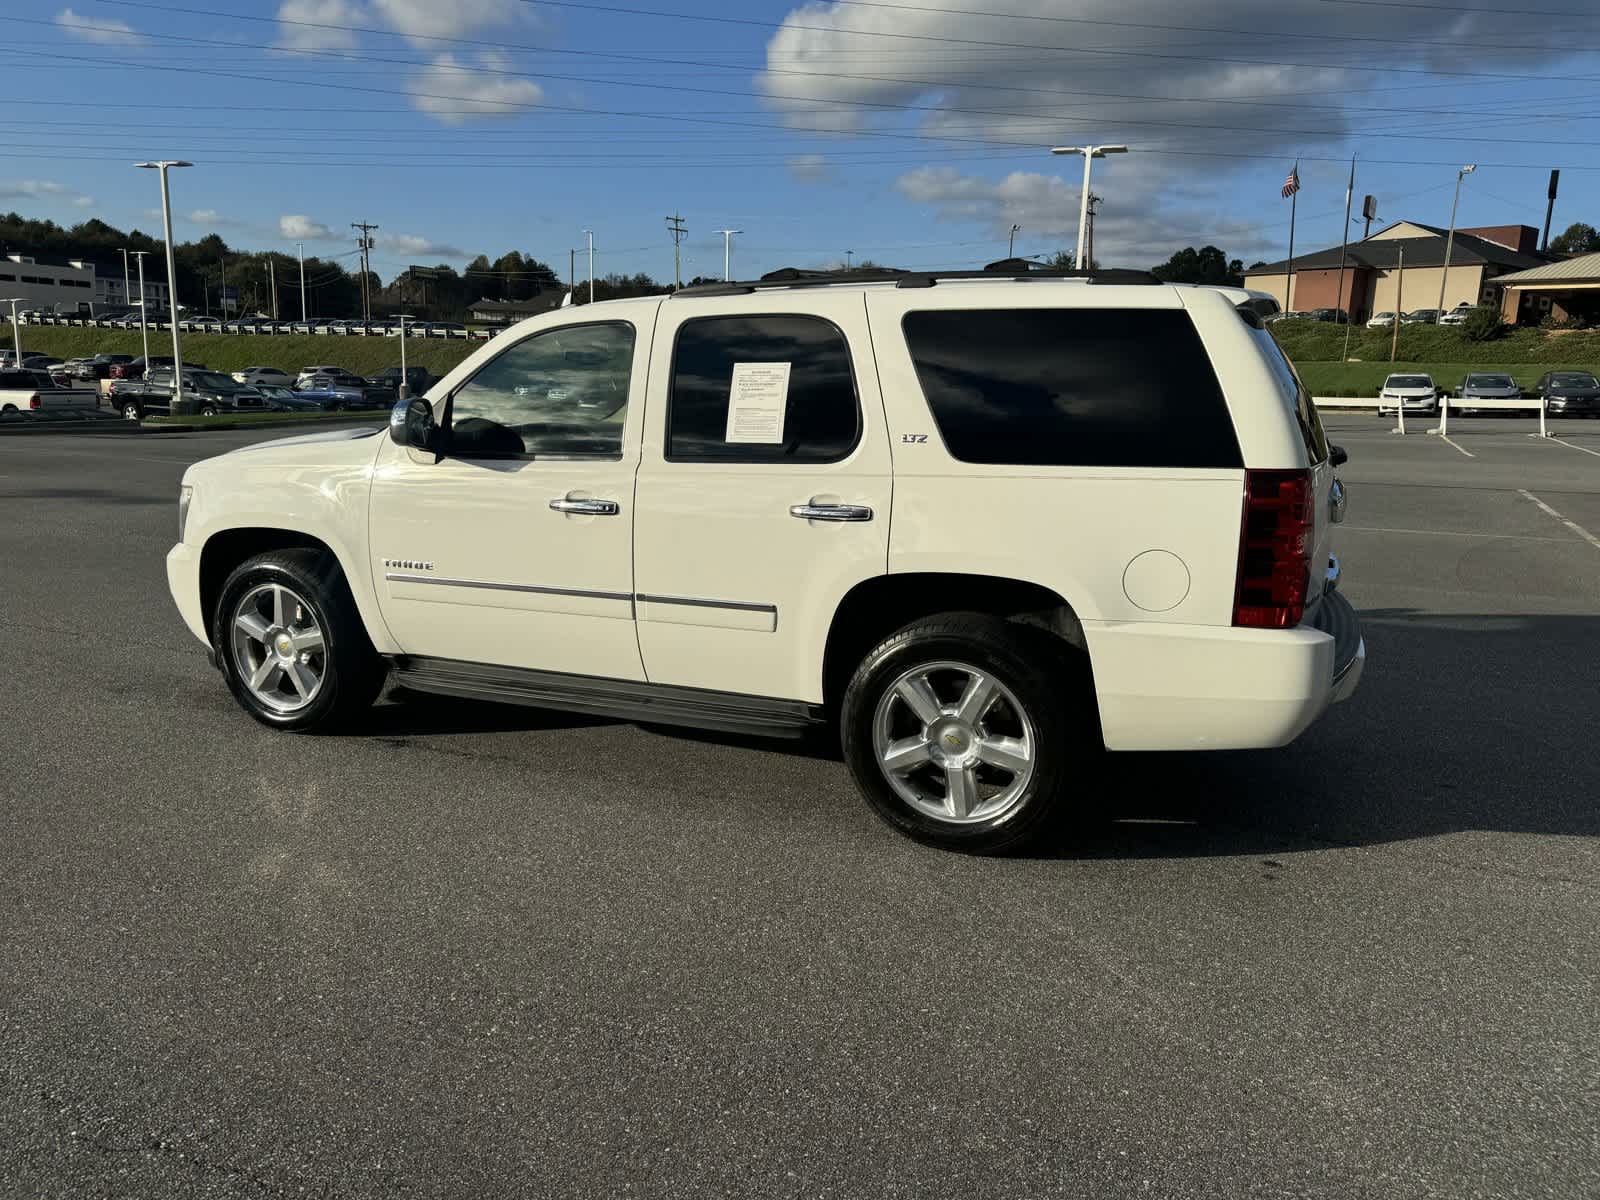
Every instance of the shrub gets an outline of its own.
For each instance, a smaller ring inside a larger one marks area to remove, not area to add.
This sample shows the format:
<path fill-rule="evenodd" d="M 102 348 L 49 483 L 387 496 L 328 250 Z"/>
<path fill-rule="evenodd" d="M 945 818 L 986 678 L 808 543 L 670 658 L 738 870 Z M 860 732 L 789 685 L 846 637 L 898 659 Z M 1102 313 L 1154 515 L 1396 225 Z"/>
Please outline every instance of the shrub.
<path fill-rule="evenodd" d="M 1461 330 L 1467 339 L 1474 342 L 1483 342 L 1492 340 L 1501 336 L 1505 329 L 1499 311 L 1486 307 L 1476 307 L 1468 314 Z"/>

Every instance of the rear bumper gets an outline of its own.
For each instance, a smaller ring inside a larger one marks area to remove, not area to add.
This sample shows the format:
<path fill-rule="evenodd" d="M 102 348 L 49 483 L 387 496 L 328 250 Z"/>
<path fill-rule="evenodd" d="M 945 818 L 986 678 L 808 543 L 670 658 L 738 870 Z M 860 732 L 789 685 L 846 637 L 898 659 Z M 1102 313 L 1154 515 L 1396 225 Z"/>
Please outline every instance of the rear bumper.
<path fill-rule="evenodd" d="M 1311 621 L 1291 630 L 1268 630 L 1147 623 L 1084 623 L 1098 698 L 1104 743 L 1111 750 L 1249 749 L 1282 746 L 1295 739 L 1334 702 L 1348 698 L 1356 689 L 1366 661 L 1359 617 L 1340 593 L 1326 592 Z"/>

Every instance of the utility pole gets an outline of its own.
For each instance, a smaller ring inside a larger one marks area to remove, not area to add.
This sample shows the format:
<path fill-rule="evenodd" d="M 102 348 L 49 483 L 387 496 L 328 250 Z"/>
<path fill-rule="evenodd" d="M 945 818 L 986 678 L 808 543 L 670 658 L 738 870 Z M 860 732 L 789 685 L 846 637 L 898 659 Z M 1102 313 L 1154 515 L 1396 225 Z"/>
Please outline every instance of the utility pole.
<path fill-rule="evenodd" d="M 1014 223 L 1011 227 L 1008 242 L 1008 259 L 1014 257 L 1014 250 L 1015 234 L 1021 230 L 1020 224 Z"/>
<path fill-rule="evenodd" d="M 299 255 L 300 279 L 300 293 L 302 312 L 302 322 L 306 321 L 308 317 L 306 298 L 306 291 L 304 257 L 304 242 L 297 243 Z"/>
<path fill-rule="evenodd" d="M 595 300 L 594 251 L 594 238 L 593 231 L 587 229 L 582 231 L 587 235 L 588 243 L 589 302 L 592 304 Z"/>
<path fill-rule="evenodd" d="M 1103 201 L 1102 197 L 1091 192 L 1088 198 L 1087 223 L 1086 227 L 1087 249 L 1087 269 L 1093 270 L 1095 261 L 1093 252 L 1094 234 L 1094 226 L 1097 213 L 1097 205 Z"/>
<path fill-rule="evenodd" d="M 569 295 L 573 295 L 573 301 L 575 304 L 575 248 L 569 248 Z"/>
<path fill-rule="evenodd" d="M 1476 171 L 1476 164 L 1465 164 L 1458 172 L 1447 239 L 1439 293 L 1439 300 L 1434 323 L 1440 324 L 1443 316 L 1448 272 L 1452 255 L 1454 230 L 1461 186 L 1465 176 Z"/>
<path fill-rule="evenodd" d="M 121 252 L 123 258 L 124 270 L 124 303 L 131 306 L 131 290 L 129 274 L 129 250 L 122 247 Z"/>
<path fill-rule="evenodd" d="M 716 231 L 724 237 L 724 282 L 731 281 L 731 237 L 736 234 L 740 234 L 744 231 L 738 229 L 724 229 Z"/>
<path fill-rule="evenodd" d="M 674 249 L 675 289 L 681 288 L 681 243 L 687 233 L 687 229 L 680 214 L 665 218 L 670 233 L 673 239 Z"/>
<path fill-rule="evenodd" d="M 275 258 L 269 254 L 268 261 L 272 313 L 274 322 L 279 319 L 279 311 L 275 275 Z"/>
<path fill-rule="evenodd" d="M 219 307 L 224 318 L 228 316 L 228 307 L 226 299 L 226 270 L 225 255 L 219 256 L 220 272 L 219 299 Z"/>
<path fill-rule="evenodd" d="M 351 223 L 351 227 L 360 231 L 361 235 L 358 242 L 362 260 L 362 289 L 363 321 L 370 321 L 370 303 L 368 277 L 370 272 L 370 262 L 369 253 L 373 243 L 370 233 L 378 229 L 378 225 L 366 222 Z"/>
<path fill-rule="evenodd" d="M 1398 331 L 1404 314 L 1403 305 L 1403 282 L 1404 254 L 1403 245 L 1398 248 L 1398 257 L 1396 281 L 1396 298 L 1391 340 L 1391 364 L 1395 361 L 1397 349 Z"/>
<path fill-rule="evenodd" d="M 846 273 L 850 273 L 853 269 L 853 250 L 847 249 L 846 254 Z"/>

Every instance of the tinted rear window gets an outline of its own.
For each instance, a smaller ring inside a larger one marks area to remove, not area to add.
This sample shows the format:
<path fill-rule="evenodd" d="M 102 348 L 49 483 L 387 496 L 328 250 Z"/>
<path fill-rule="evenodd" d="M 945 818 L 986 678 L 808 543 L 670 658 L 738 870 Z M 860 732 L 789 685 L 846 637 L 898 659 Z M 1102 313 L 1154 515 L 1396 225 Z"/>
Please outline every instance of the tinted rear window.
<path fill-rule="evenodd" d="M 1242 459 L 1224 397 L 1198 335 L 1186 312 L 1161 310 L 1009 309 L 924 311 L 906 314 L 902 325 L 921 386 L 946 447 L 955 458 L 965 462 L 1044 465 L 1240 468 Z"/>

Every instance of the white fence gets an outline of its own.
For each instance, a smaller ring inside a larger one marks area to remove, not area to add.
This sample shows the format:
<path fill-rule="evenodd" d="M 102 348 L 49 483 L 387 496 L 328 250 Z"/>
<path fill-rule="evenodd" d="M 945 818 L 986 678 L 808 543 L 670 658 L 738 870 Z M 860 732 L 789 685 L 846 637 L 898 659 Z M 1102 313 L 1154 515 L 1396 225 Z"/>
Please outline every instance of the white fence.
<path fill-rule="evenodd" d="M 1445 398 L 1440 400 L 1440 422 L 1436 432 L 1447 436 L 1449 412 L 1451 408 L 1477 410 L 1538 411 L 1540 424 L 1539 437 L 1549 437 L 1546 420 L 1546 405 L 1543 397 L 1496 399 L 1473 398 L 1468 400 Z"/>

